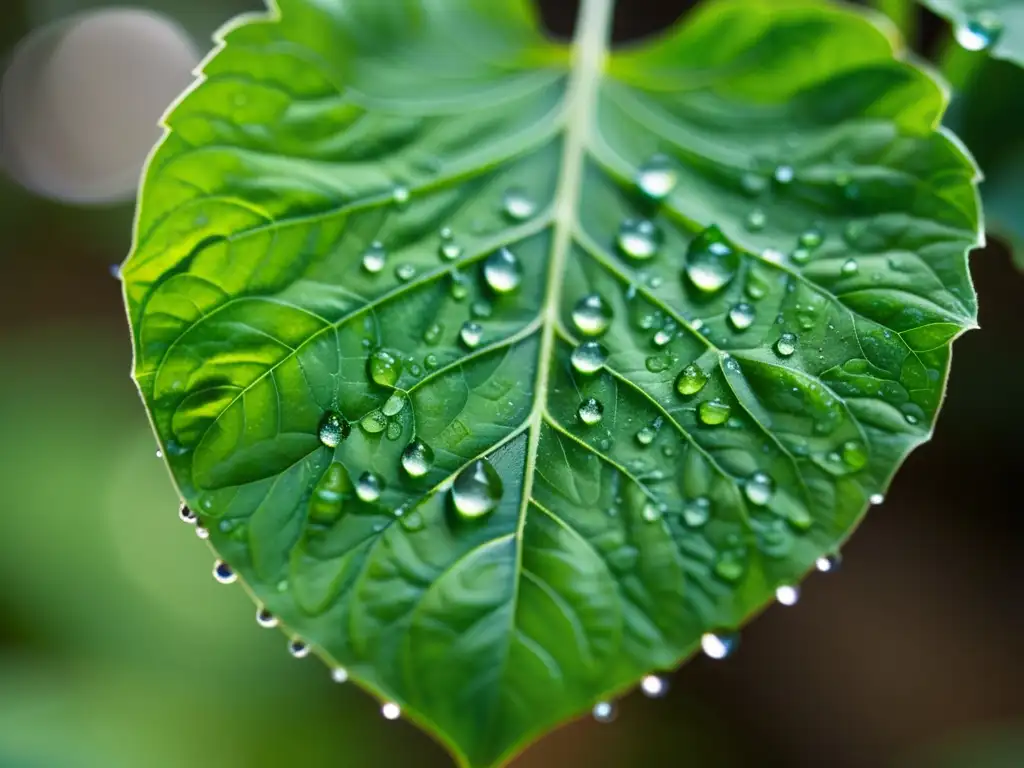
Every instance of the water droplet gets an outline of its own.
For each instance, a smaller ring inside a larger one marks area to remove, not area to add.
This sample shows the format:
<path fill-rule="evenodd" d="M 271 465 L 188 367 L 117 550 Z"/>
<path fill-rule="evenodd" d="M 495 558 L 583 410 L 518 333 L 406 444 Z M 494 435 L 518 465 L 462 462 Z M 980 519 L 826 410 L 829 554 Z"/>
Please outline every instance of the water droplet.
<path fill-rule="evenodd" d="M 589 398 L 581 402 L 577 410 L 577 414 L 580 421 L 587 426 L 592 426 L 600 423 L 603 417 L 604 407 L 602 403 L 595 398 Z"/>
<path fill-rule="evenodd" d="M 362 268 L 367 272 L 373 274 L 379 273 L 384 267 L 386 262 L 386 251 L 382 243 L 374 240 L 364 252 L 362 256 Z"/>
<path fill-rule="evenodd" d="M 229 565 L 223 561 L 217 560 L 214 565 L 213 572 L 214 577 L 220 584 L 232 584 L 237 580 L 237 576 Z"/>
<path fill-rule="evenodd" d="M 378 475 L 371 471 L 365 471 L 359 477 L 356 484 L 356 495 L 363 501 L 369 503 L 377 501 L 381 495 L 384 485 L 383 479 Z"/>
<path fill-rule="evenodd" d="M 677 392 L 681 395 L 686 396 L 691 396 L 701 391 L 705 386 L 708 380 L 708 376 L 700 366 L 694 363 L 688 365 L 681 371 L 676 380 L 675 384 Z"/>
<path fill-rule="evenodd" d="M 598 703 L 593 707 L 592 714 L 596 722 L 605 723 L 610 723 L 616 718 L 616 709 L 614 703 L 603 701 Z"/>
<path fill-rule="evenodd" d="M 810 249 L 799 247 L 794 249 L 790 255 L 791 260 L 798 265 L 806 264 L 810 259 L 812 255 Z"/>
<path fill-rule="evenodd" d="M 435 345 L 439 342 L 444 330 L 443 326 L 438 323 L 434 323 L 424 331 L 423 337 L 423 341 L 431 346 Z"/>
<path fill-rule="evenodd" d="M 767 247 L 761 254 L 761 258 L 769 262 L 776 264 L 780 264 L 785 260 L 785 256 L 781 251 Z"/>
<path fill-rule="evenodd" d="M 332 681 L 339 684 L 342 684 L 348 681 L 349 677 L 348 671 L 342 667 L 337 667 L 331 670 L 331 675 Z"/>
<path fill-rule="evenodd" d="M 756 312 L 753 306 L 746 302 L 742 302 L 731 307 L 728 313 L 728 321 L 735 331 L 740 331 L 748 329 L 753 323 L 756 318 Z"/>
<path fill-rule="evenodd" d="M 198 538 L 202 540 L 207 540 L 209 537 L 209 530 L 203 526 L 197 525 L 195 529 L 195 532 Z"/>
<path fill-rule="evenodd" d="M 746 216 L 746 226 L 749 231 L 754 232 L 763 230 L 767 222 L 766 214 L 761 209 L 754 209 Z"/>
<path fill-rule="evenodd" d="M 788 184 L 793 180 L 795 175 L 794 170 L 790 165 L 779 165 L 775 170 L 773 175 L 776 181 L 781 184 Z"/>
<path fill-rule="evenodd" d="M 587 375 L 593 374 L 602 368 L 607 358 L 607 352 L 598 342 L 588 341 L 580 344 L 571 352 L 571 363 L 577 372 Z"/>
<path fill-rule="evenodd" d="M 522 267 L 518 258 L 507 248 L 502 248 L 489 255 L 484 263 L 483 268 L 485 280 L 490 288 L 498 294 L 506 294 L 515 291 L 519 286 L 522 280 Z"/>
<path fill-rule="evenodd" d="M 739 634 L 731 633 L 715 634 L 711 633 L 707 633 L 702 636 L 701 641 L 702 650 L 709 658 L 717 660 L 725 659 L 734 653 L 739 643 Z"/>
<path fill-rule="evenodd" d="M 678 183 L 678 173 L 671 160 L 664 155 L 658 154 L 653 156 L 641 165 L 635 178 L 636 185 L 645 196 L 654 201 L 659 202 L 663 200 L 674 190 Z"/>
<path fill-rule="evenodd" d="M 727 421 L 731 413 L 731 408 L 728 404 L 717 399 L 702 402 L 698 409 L 699 418 L 702 423 L 709 426 L 715 426 L 720 425 Z"/>
<path fill-rule="evenodd" d="M 296 638 L 290 641 L 288 647 L 289 652 L 295 659 L 302 659 L 308 656 L 310 652 L 309 646 L 301 640 Z"/>
<path fill-rule="evenodd" d="M 446 261 L 452 261 L 457 259 L 463 254 L 463 249 L 459 244 L 449 241 L 441 243 L 438 249 L 438 253 L 441 258 Z"/>
<path fill-rule="evenodd" d="M 844 443 L 841 450 L 841 457 L 843 462 L 853 470 L 859 470 L 867 465 L 869 457 L 868 450 L 865 444 L 858 440 L 851 440 Z"/>
<path fill-rule="evenodd" d="M 689 280 L 698 290 L 711 293 L 721 290 L 735 277 L 739 264 L 739 256 L 735 250 L 726 240 L 717 226 L 712 225 L 698 234 L 688 246 L 686 257 L 685 272 Z"/>
<path fill-rule="evenodd" d="M 536 211 L 536 204 L 521 187 L 511 187 L 504 194 L 502 198 L 502 209 L 504 213 L 511 221 L 518 222 L 525 221 L 534 215 Z"/>
<path fill-rule="evenodd" d="M 672 361 L 671 358 L 666 355 L 651 355 L 645 359 L 645 366 L 648 371 L 652 373 L 660 373 L 666 370 L 670 367 Z"/>
<path fill-rule="evenodd" d="M 379 349 L 372 353 L 368 360 L 368 372 L 370 377 L 376 384 L 386 387 L 394 387 L 400 377 L 402 368 L 402 362 L 400 357 L 396 357 L 386 350 Z"/>
<path fill-rule="evenodd" d="M 384 416 L 391 417 L 395 416 L 403 410 L 407 401 L 405 394 L 398 392 L 394 392 L 384 404 L 381 409 Z"/>
<path fill-rule="evenodd" d="M 413 510 L 412 512 L 401 517 L 401 523 L 404 529 L 410 532 L 417 532 L 421 530 L 425 527 L 425 522 L 422 515 L 417 511 Z"/>
<path fill-rule="evenodd" d="M 350 424 L 342 417 L 338 414 L 332 411 L 328 411 L 322 418 L 318 430 L 318 436 L 322 444 L 329 448 L 334 448 L 347 438 L 351 430 Z"/>
<path fill-rule="evenodd" d="M 775 350 L 777 354 L 783 357 L 789 357 L 795 353 L 798 339 L 796 335 L 789 332 L 782 333 L 775 344 Z"/>
<path fill-rule="evenodd" d="M 393 202 L 400 208 L 405 206 L 410 201 L 410 190 L 405 185 L 397 185 L 393 188 L 392 195 Z"/>
<path fill-rule="evenodd" d="M 709 521 L 711 504 L 709 499 L 705 497 L 699 497 L 686 504 L 683 510 L 682 516 L 685 524 L 690 527 L 695 528 L 701 527 Z"/>
<path fill-rule="evenodd" d="M 382 705 L 381 711 L 384 718 L 390 721 L 394 721 L 400 718 L 401 714 L 401 709 L 399 705 L 393 702 L 387 702 Z"/>
<path fill-rule="evenodd" d="M 727 551 L 720 554 L 716 560 L 714 566 L 714 573 L 719 577 L 729 582 L 736 582 L 742 577 L 746 568 L 746 563 L 743 555 L 739 552 Z"/>
<path fill-rule="evenodd" d="M 994 45 L 1000 38 L 1004 28 L 1002 22 L 993 14 L 986 11 L 966 20 L 955 27 L 955 37 L 958 43 L 965 49 L 971 51 L 979 51 L 987 49 Z"/>
<path fill-rule="evenodd" d="M 388 423 L 386 418 L 381 411 L 376 409 L 364 415 L 360 422 L 360 426 L 363 431 L 369 434 L 378 434 L 384 431 L 387 427 Z"/>
<path fill-rule="evenodd" d="M 181 521 L 190 524 L 196 524 L 198 519 L 196 514 L 183 502 L 179 507 L 178 514 Z"/>
<path fill-rule="evenodd" d="M 598 294 L 590 294 L 581 298 L 575 305 L 572 312 L 572 319 L 575 326 L 580 333 L 586 336 L 599 336 L 607 330 L 613 318 L 613 311 L 610 305 Z"/>
<path fill-rule="evenodd" d="M 474 349 L 479 346 L 482 340 L 483 332 L 483 328 L 479 323 L 472 321 L 466 321 L 462 326 L 460 330 L 460 341 L 469 349 Z"/>
<path fill-rule="evenodd" d="M 880 505 L 884 502 L 884 498 L 883 494 L 879 493 L 875 493 L 870 496 L 869 500 L 870 504 L 875 505 Z"/>
<path fill-rule="evenodd" d="M 650 445 L 653 442 L 657 435 L 658 430 L 655 426 L 647 425 L 642 428 L 636 433 L 635 438 L 640 445 L 645 447 Z"/>
<path fill-rule="evenodd" d="M 405 449 L 401 456 L 401 463 L 404 470 L 413 478 L 418 478 L 427 474 L 433 465 L 434 457 L 434 452 L 426 443 L 419 439 L 414 439 Z"/>
<path fill-rule="evenodd" d="M 402 264 L 397 267 L 395 271 L 396 277 L 402 282 L 409 282 L 416 274 L 416 267 L 410 264 Z"/>
<path fill-rule="evenodd" d="M 757 471 L 744 482 L 744 493 L 749 502 L 757 506 L 764 506 L 770 501 L 774 492 L 774 484 L 770 476 L 763 472 Z"/>
<path fill-rule="evenodd" d="M 859 265 L 855 259 L 849 258 L 841 265 L 841 273 L 844 275 L 853 275 L 857 273 L 859 269 Z"/>
<path fill-rule="evenodd" d="M 641 517 L 646 522 L 654 522 L 661 519 L 662 513 L 660 506 L 651 501 L 647 501 L 641 511 Z"/>
<path fill-rule="evenodd" d="M 450 295 L 457 301 L 462 301 L 467 297 L 469 290 L 465 276 L 454 269 L 450 274 L 451 283 L 450 286 Z"/>
<path fill-rule="evenodd" d="M 256 622 L 260 627 L 269 629 L 277 627 L 279 623 L 278 619 L 269 610 L 264 607 L 260 607 L 257 611 L 256 616 Z"/>
<path fill-rule="evenodd" d="M 751 172 L 747 172 L 742 175 L 740 181 L 741 187 L 746 194 L 751 197 L 755 197 L 764 192 L 767 187 L 767 180 L 761 175 Z"/>
<path fill-rule="evenodd" d="M 656 254 L 658 247 L 658 234 L 652 222 L 645 220 L 628 219 L 621 224 L 617 238 L 618 247 L 625 255 L 633 259 L 642 261 L 650 259 Z"/>
<path fill-rule="evenodd" d="M 821 557 L 816 560 L 815 566 L 818 571 L 823 573 L 832 572 L 838 570 L 841 564 L 841 556 L 837 553 Z"/>
<path fill-rule="evenodd" d="M 644 695 L 650 698 L 661 698 L 667 694 L 669 688 L 668 681 L 664 678 L 654 675 L 646 675 L 641 682 L 641 689 Z"/>
<path fill-rule="evenodd" d="M 777 588 L 775 592 L 777 602 L 784 606 L 793 606 L 799 601 L 800 591 L 798 587 L 789 585 L 784 585 Z"/>
<path fill-rule="evenodd" d="M 436 354 L 430 352 L 424 359 L 424 366 L 428 371 L 432 371 L 437 369 L 440 365 L 440 361 Z"/>
<path fill-rule="evenodd" d="M 487 459 L 480 459 L 474 461 L 457 475 L 451 489 L 453 502 L 456 512 L 464 518 L 475 519 L 481 518 L 494 511 L 500 502 L 503 491 L 503 485 L 500 476 Z"/>
<path fill-rule="evenodd" d="M 309 521 L 324 524 L 331 524 L 339 518 L 343 510 L 343 501 L 351 490 L 351 481 L 348 474 L 343 465 L 334 461 L 327 469 L 317 483 L 309 500 Z"/>
<path fill-rule="evenodd" d="M 816 228 L 811 228 L 802 233 L 799 238 L 799 242 L 802 247 L 810 249 L 815 249 L 823 243 L 824 236 L 822 232 Z"/>
<path fill-rule="evenodd" d="M 675 338 L 676 327 L 673 325 L 672 325 L 659 329 L 652 338 L 653 345 L 659 348 L 666 346 Z"/>

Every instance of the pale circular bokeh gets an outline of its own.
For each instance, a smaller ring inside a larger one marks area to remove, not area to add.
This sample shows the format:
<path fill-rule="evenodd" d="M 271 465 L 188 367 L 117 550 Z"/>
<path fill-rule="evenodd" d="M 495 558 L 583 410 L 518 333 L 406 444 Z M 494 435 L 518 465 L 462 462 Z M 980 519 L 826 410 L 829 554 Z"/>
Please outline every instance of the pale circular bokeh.
<path fill-rule="evenodd" d="M 14 52 L 0 86 L 0 156 L 4 169 L 20 184 L 42 196 L 69 203 L 98 204 L 126 201 L 133 197 L 146 156 L 162 134 L 158 122 L 170 104 L 192 81 L 199 54 L 191 39 L 174 21 L 150 11 L 134 9 L 103 9 L 85 13 L 40 28 L 24 39 Z"/>

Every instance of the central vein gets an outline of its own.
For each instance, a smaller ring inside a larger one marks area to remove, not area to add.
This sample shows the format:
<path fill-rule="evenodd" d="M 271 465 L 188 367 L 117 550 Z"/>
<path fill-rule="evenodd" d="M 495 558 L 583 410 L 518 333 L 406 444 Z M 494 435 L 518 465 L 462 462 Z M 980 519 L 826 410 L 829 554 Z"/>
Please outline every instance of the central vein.
<path fill-rule="evenodd" d="M 554 233 L 542 313 L 542 332 L 535 389 L 535 403 L 531 416 L 520 529 L 525 519 L 525 508 L 532 493 L 533 469 L 536 459 L 555 344 L 561 292 L 567 258 L 571 250 L 573 233 L 579 205 L 588 136 L 605 58 L 614 0 L 583 0 L 579 16 L 573 58 L 573 68 L 567 91 L 565 117 L 566 123 L 562 162 L 556 192 L 554 214 Z"/>

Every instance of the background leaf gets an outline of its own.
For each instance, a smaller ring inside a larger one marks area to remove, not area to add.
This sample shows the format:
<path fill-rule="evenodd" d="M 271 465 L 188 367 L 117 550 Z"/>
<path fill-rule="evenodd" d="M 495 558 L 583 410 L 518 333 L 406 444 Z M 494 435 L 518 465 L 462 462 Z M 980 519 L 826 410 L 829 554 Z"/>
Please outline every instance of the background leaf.
<path fill-rule="evenodd" d="M 321 654 L 438 735 L 468 765 L 499 763 L 540 732 L 689 654 L 707 631 L 734 628 L 840 544 L 909 450 L 929 436 L 947 374 L 950 340 L 974 322 L 975 306 L 964 253 L 979 240 L 974 166 L 936 126 L 944 105 L 941 90 L 921 72 L 895 59 L 887 38 L 857 14 L 807 2 L 711 2 L 676 32 L 613 57 L 601 77 L 609 2 L 586 2 L 576 57 L 539 35 L 527 2 L 282 2 L 279 16 L 234 26 L 199 84 L 168 116 L 170 132 L 151 160 L 142 194 L 134 253 L 122 272 L 136 347 L 136 377 L 179 488 L 211 533 L 211 543 L 261 601 Z"/>
<path fill-rule="evenodd" d="M 963 46 L 971 50 L 988 50 L 994 57 L 1007 59 L 1019 65 L 1024 64 L 1024 5 L 1018 0 L 920 0 L 923 4 L 947 19 L 954 25 L 956 38 Z"/>

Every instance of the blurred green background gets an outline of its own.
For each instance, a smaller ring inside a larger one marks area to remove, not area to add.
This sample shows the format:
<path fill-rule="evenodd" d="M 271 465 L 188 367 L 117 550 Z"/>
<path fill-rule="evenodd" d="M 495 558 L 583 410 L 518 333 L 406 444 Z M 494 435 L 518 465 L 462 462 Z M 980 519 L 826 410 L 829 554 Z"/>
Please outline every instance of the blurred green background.
<path fill-rule="evenodd" d="M 129 4 L 80 0 L 4 0 L 0 23 L 4 76 L 0 110 L 0 536 L 0 768 L 200 768 L 449 766 L 442 750 L 406 723 L 381 719 L 377 703 L 350 686 L 334 684 L 317 660 L 292 660 L 281 633 L 256 627 L 253 605 L 238 587 L 219 586 L 211 577 L 212 553 L 176 515 L 177 502 L 129 374 L 130 346 L 117 283 L 108 271 L 129 249 L 134 179 L 160 110 L 184 84 L 217 25 L 257 0 L 139 0 L 154 15 L 128 11 Z M 539 743 L 516 766 L 685 766 L 735 768 L 774 766 L 1005 768 L 1024 766 L 1024 622 L 1022 614 L 1024 523 L 1019 456 L 1024 404 L 1020 354 L 1024 282 L 998 240 L 971 259 L 981 302 L 981 329 L 958 341 L 949 396 L 934 441 L 910 458 L 884 506 L 875 509 L 845 551 L 841 571 L 810 578 L 797 607 L 774 607 L 744 632 L 740 653 L 724 663 L 699 658 L 672 676 L 669 695 L 655 701 L 635 694 L 622 701 L 614 725 L 581 720 Z M 967 58 L 953 73 L 964 88 L 950 115 L 988 173 L 992 220 L 1007 232 L 1024 221 L 1024 76 L 1011 66 Z M 620 0 L 615 36 L 626 40 L 663 27 L 695 4 L 684 0 Z M 922 12 L 914 43 L 923 54 L 943 55 L 948 29 Z M 543 1 L 544 18 L 555 34 L 570 34 L 575 2 Z M 114 5 L 119 13 L 75 15 Z"/>

